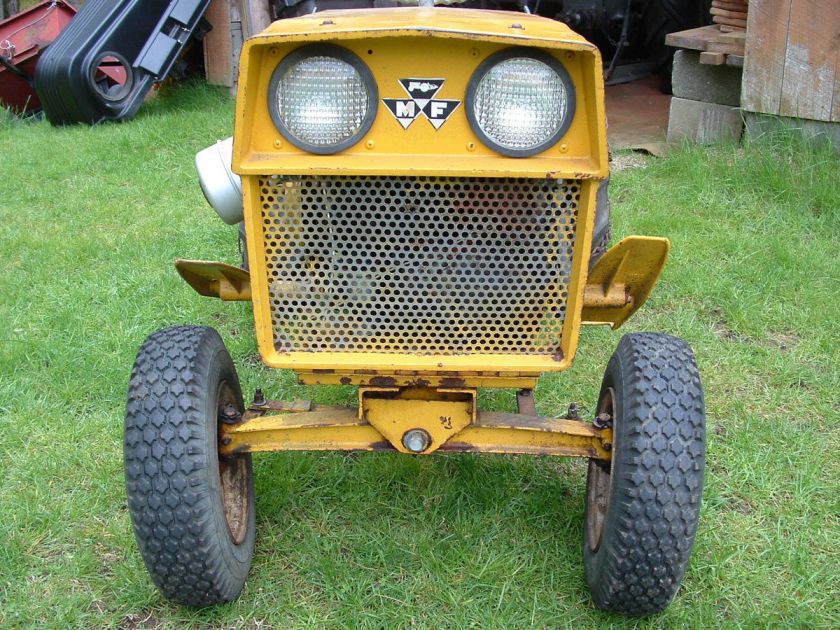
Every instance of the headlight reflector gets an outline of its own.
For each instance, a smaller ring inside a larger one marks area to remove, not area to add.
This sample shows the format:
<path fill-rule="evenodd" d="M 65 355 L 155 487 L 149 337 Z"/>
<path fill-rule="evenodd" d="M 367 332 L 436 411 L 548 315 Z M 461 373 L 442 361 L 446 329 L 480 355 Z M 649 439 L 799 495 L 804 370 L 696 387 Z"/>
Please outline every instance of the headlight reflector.
<path fill-rule="evenodd" d="M 269 88 L 269 111 L 278 130 L 290 143 L 309 152 L 323 154 L 335 153 L 354 145 L 369 130 L 375 115 L 377 99 L 376 86 L 370 71 L 359 58 L 345 49 L 329 45 L 313 45 L 297 49 L 282 60 L 273 73 Z"/>
<path fill-rule="evenodd" d="M 502 154 L 517 157 L 530 156 L 542 152 L 557 142 L 567 130 L 574 115 L 575 93 L 570 77 L 560 62 L 548 55 L 539 51 L 518 48 L 505 50 L 492 56 L 480 65 L 471 79 L 467 94 L 467 113 L 472 130 L 486 145 Z"/>

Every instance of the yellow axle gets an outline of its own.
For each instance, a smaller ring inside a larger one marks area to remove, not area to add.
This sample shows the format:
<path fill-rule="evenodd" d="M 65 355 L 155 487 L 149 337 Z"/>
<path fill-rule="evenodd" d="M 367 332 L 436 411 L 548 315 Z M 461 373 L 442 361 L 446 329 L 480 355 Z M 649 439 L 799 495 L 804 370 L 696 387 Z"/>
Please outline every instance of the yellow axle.
<path fill-rule="evenodd" d="M 475 411 L 475 390 L 440 390 L 420 388 L 360 388 L 360 404 L 358 408 L 313 405 L 309 402 L 288 404 L 269 402 L 254 404 L 240 417 L 222 423 L 220 453 L 226 455 L 260 451 L 303 450 L 343 450 L 394 451 L 426 455 L 436 451 L 453 452 L 512 453 L 566 456 L 609 460 L 612 443 L 612 430 L 573 419 L 554 419 L 519 413 L 479 412 Z"/>

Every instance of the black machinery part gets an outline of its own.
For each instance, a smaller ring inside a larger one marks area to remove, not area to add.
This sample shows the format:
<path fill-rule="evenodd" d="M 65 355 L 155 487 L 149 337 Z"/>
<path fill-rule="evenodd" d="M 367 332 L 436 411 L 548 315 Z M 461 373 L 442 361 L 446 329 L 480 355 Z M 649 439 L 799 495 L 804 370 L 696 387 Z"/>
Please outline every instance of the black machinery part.
<path fill-rule="evenodd" d="M 35 74 L 35 88 L 41 100 L 45 116 L 54 125 L 81 123 L 93 124 L 106 120 L 123 120 L 131 117 L 136 113 L 153 84 L 166 78 L 191 37 L 202 37 L 212 28 L 203 16 L 211 0 L 89 0 L 39 60 Z M 109 66 L 123 69 L 125 81 L 115 81 L 105 70 Z"/>
<path fill-rule="evenodd" d="M 665 45 L 665 36 L 669 33 L 701 26 L 710 23 L 709 9 L 711 0 L 465 0 L 447 6 L 466 8 L 519 11 L 537 14 L 561 21 L 599 47 L 609 71 L 607 78 L 609 82 L 625 82 L 652 72 L 660 73 L 665 91 L 670 91 L 670 75 L 673 50 Z M 338 9 L 405 6 L 409 0 L 271 0 L 274 19 L 290 18 L 325 10 Z M 634 68 L 621 72 L 614 71 L 621 65 Z"/>

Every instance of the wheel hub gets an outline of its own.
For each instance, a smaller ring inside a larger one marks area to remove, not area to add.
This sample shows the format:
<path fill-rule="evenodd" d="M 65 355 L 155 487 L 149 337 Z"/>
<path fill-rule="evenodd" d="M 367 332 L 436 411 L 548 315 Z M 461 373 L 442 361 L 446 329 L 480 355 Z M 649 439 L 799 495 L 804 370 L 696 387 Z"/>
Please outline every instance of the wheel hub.
<path fill-rule="evenodd" d="M 219 456 L 219 474 L 224 516 L 229 533 L 235 544 L 241 544 L 245 538 L 247 530 L 249 497 L 250 489 L 248 482 L 248 463 L 245 456 L 234 456 Z M 217 413 L 220 423 L 228 423 L 233 416 L 231 409 L 239 416 L 236 397 L 232 389 L 227 383 L 223 382 L 220 387 L 217 405 Z"/>
<path fill-rule="evenodd" d="M 590 460 L 588 473 L 587 496 L 586 526 L 590 549 L 594 552 L 599 548 L 609 508 L 611 489 L 611 475 L 612 461 L 602 461 Z M 615 394 L 613 388 L 608 388 L 604 396 L 599 402 L 596 419 L 602 426 L 607 427 L 607 418 L 610 418 L 609 424 L 614 425 L 615 421 L 614 411 L 615 407 L 614 400 Z"/>

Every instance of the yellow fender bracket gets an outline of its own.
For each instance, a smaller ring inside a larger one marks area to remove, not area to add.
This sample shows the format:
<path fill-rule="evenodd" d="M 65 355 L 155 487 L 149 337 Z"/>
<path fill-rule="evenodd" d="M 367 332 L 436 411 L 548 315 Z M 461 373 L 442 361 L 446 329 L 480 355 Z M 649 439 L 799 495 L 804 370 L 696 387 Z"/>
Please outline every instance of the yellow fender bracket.
<path fill-rule="evenodd" d="M 211 297 L 217 297 L 225 301 L 251 301 L 251 289 L 249 273 L 241 268 L 219 262 L 201 261 L 177 259 L 175 263 L 176 270 L 187 283 L 201 295 Z"/>
<path fill-rule="evenodd" d="M 584 301 L 582 315 L 582 324 L 608 324 L 614 329 L 618 328 L 645 302 L 652 290 L 666 262 L 670 246 L 669 239 L 654 237 L 631 236 L 622 240 L 607 251 L 598 261 L 588 275 L 587 283 L 584 290 Z"/>

